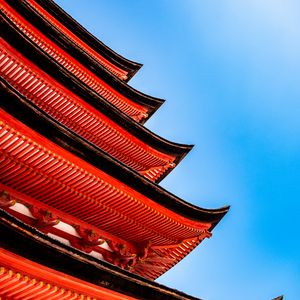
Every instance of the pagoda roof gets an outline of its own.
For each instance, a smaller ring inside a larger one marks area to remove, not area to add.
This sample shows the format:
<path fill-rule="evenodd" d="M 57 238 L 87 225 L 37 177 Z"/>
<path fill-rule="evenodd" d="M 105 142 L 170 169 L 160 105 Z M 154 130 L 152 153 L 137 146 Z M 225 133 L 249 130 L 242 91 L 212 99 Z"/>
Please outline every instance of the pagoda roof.
<path fill-rule="evenodd" d="M 96 94 L 79 81 L 77 78 L 69 74 L 66 70 L 44 53 L 34 44 L 14 29 L 14 25 L 2 15 L 2 19 L 1 19 L 3 31 L 1 33 L 2 37 L 11 45 L 31 61 L 39 68 L 57 80 L 62 85 L 64 89 L 68 89 L 74 98 L 72 91 L 76 88 L 76 97 L 79 97 L 94 109 L 95 109 L 119 126 L 125 131 L 161 153 L 172 157 L 166 159 L 165 164 L 172 163 L 168 167 L 161 172 L 155 181 L 157 182 L 164 178 L 182 159 L 191 149 L 192 145 L 180 144 L 171 142 L 155 134 L 123 113 L 112 104 L 105 100 L 101 101 L 103 98 Z"/>
<path fill-rule="evenodd" d="M 25 19 L 10 6 L 4 2 L 1 5 L 1 10 L 15 25 L 18 30 L 24 34 L 40 48 L 68 71 L 77 77 L 79 80 L 108 101 L 113 104 L 123 112 L 138 122 L 143 123 L 147 118 L 149 109 L 147 107 L 137 103 L 124 96 L 116 90 L 111 88 L 108 84 L 89 70 L 56 44 L 53 42 Z"/>
<path fill-rule="evenodd" d="M 142 64 L 132 61 L 122 56 L 114 51 L 106 45 L 93 35 L 80 24 L 65 11 L 53 1 L 44 0 L 40 1 L 36 0 L 34 1 L 28 1 L 31 3 L 35 2 L 39 4 L 42 8 L 50 14 L 73 33 L 95 51 L 100 54 L 105 58 L 121 69 L 126 71 L 127 73 L 125 80 L 126 81 L 130 80 L 142 66 Z"/>
<path fill-rule="evenodd" d="M 150 181 L 148 176 L 155 167 L 161 178 L 154 177 L 154 182 L 162 179 L 188 152 L 192 146 L 170 142 L 151 132 L 94 91 L 55 59 L 24 30 L 20 30 L 20 25 L 6 13 L 1 5 L 1 64 L 0 95 L 5 100 L 0 102 L 0 180 L 0 206 L 20 221 L 65 243 L 113 264 L 149 279 L 155 279 L 176 264 L 205 239 L 211 236 L 211 231 L 228 211 L 229 207 L 217 209 L 206 209 L 190 204 Z M 34 0 L 22 1 L 6 0 L 10 5 L 64 50 L 76 60 L 83 63 L 110 85 L 131 90 L 128 85 L 105 69 L 87 48 L 82 47 L 82 41 L 76 40 L 49 16 Z M 132 166 L 143 160 L 143 170 Z M 152 97 L 144 95 L 152 105 Z"/>
<path fill-rule="evenodd" d="M 216 225 L 229 210 L 228 206 L 218 209 L 204 209 L 187 202 L 166 190 L 162 187 L 148 180 L 141 175 L 112 157 L 102 150 L 70 130 L 62 124 L 58 122 L 38 107 L 29 101 L 8 84 L 0 78 L 0 94 L 6 100 L 0 102 L 0 107 L 32 129 L 66 150 L 113 177 L 153 200 L 163 206 L 191 220 L 210 223 Z"/>
<path fill-rule="evenodd" d="M 23 16 L 35 27 L 60 47 L 67 52 L 80 63 L 81 63 L 97 76 L 102 79 L 113 88 L 129 99 L 147 108 L 147 116 L 140 121 L 145 122 L 164 102 L 165 100 L 147 95 L 135 89 L 109 72 L 92 57 L 75 44 L 73 41 L 63 35 L 61 31 L 55 27 L 32 7 L 29 3 L 25 1 L 5 0 L 7 3 Z"/>
<path fill-rule="evenodd" d="M 132 299 L 159 300 L 165 299 L 174 300 L 197 300 L 197 298 L 146 279 L 119 268 L 100 260 L 94 258 L 78 250 L 65 245 L 25 224 L 1 209 L 0 210 L 0 230 L 1 234 L 0 245 L 0 280 L 6 275 L 14 278 L 13 282 L 17 283 L 20 278 L 24 278 L 26 283 L 29 279 L 36 280 L 41 288 L 47 283 L 50 291 L 56 291 L 62 288 L 98 299 Z M 17 288 L 13 289 L 16 285 L 11 284 L 7 292 L 12 293 L 16 292 Z"/>
<path fill-rule="evenodd" d="M 137 246 L 151 241 L 156 256 L 148 261 L 146 270 L 144 265 L 137 265 L 133 271 L 147 278 L 155 279 L 183 258 L 201 242 L 205 237 L 209 237 L 211 231 L 227 212 L 229 208 L 225 207 L 220 209 L 203 209 L 188 203 L 147 180 L 140 175 L 117 163 L 94 146 L 73 133 L 37 108 L 32 103 L 28 103 L 14 92 L 1 85 L 4 90 L 1 95 L 6 100 L 1 102 L 1 106 L 6 111 L 1 110 L 1 146 L 3 154 L 2 159 L 1 182 L 5 185 L 39 201 L 64 213 L 69 214 L 83 221 L 129 242 Z M 160 257 L 161 265 L 152 268 L 153 263 Z M 15 119 L 19 119 L 23 124 Z"/>

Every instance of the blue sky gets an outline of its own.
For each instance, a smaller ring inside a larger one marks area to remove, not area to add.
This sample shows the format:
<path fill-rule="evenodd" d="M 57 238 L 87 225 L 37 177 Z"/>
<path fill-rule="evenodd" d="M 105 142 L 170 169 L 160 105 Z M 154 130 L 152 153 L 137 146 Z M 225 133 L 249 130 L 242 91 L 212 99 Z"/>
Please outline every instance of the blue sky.
<path fill-rule="evenodd" d="M 191 143 L 196 145 L 192 151 L 172 173 L 162 182 L 163 186 L 188 201 L 203 207 L 214 208 L 230 204 L 232 209 L 215 230 L 212 238 L 206 241 L 175 267 L 160 278 L 159 282 L 207 300 L 239 300 L 268 299 L 283 294 L 290 300 L 299 300 L 300 289 L 300 102 L 300 2 L 291 0 L 209 0 L 156 0 L 148 1 L 134 0 L 86 1 L 56 0 L 60 5 L 91 32 L 116 51 L 126 57 L 145 64 L 129 84 L 144 92 L 168 100 L 145 125 L 153 131 L 175 142 Z"/>

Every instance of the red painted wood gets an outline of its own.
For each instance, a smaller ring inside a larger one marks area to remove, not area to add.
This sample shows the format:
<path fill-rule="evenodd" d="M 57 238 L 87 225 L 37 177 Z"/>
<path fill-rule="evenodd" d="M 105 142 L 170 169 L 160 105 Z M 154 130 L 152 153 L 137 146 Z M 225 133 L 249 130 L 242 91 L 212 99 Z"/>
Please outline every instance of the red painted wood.
<path fill-rule="evenodd" d="M 26 206 L 30 206 L 45 210 L 51 212 L 58 217 L 60 221 L 73 226 L 73 225 L 80 226 L 84 228 L 88 228 L 104 238 L 108 240 L 114 241 L 116 243 L 124 244 L 127 248 L 132 250 L 132 252 L 136 252 L 136 247 L 131 243 L 129 243 L 125 240 L 111 234 L 111 233 L 101 230 L 101 228 L 96 227 L 84 221 L 69 214 L 67 214 L 48 205 L 29 196 L 19 192 L 17 190 L 13 189 L 8 186 L 4 185 L 0 181 L 0 199 L 1 201 L 1 191 L 7 191 L 11 197 L 14 201 L 11 203 L 15 204 L 14 202 L 20 203 Z M 10 213 L 23 221 L 28 224 L 33 226 L 34 224 L 30 218 L 12 210 L 12 206 L 10 205 L 5 206 L 0 204 L 0 208 L 10 211 Z M 49 228 L 48 232 L 54 233 L 64 238 L 69 239 L 69 236 L 51 228 Z"/>
<path fill-rule="evenodd" d="M 25 160 L 30 164 L 39 165 L 40 168 L 52 163 L 65 163 L 67 164 L 60 167 L 62 171 L 59 175 L 64 175 L 68 181 L 74 180 L 81 174 L 98 176 L 102 179 L 101 183 L 102 191 L 106 193 L 108 191 L 112 192 L 117 191 L 117 187 L 122 187 L 123 192 L 128 193 L 133 197 L 138 199 L 142 199 L 142 203 L 149 205 L 169 217 L 182 222 L 190 226 L 201 229 L 207 228 L 207 225 L 190 220 L 179 215 L 161 206 L 160 205 L 108 175 L 58 146 L 32 130 L 12 117 L 2 110 L 0 110 L 1 130 L 1 141 L 0 148 L 3 155 L 4 152 L 11 153 L 15 156 L 16 154 L 20 155 L 20 159 Z M 98 185 L 97 192 L 101 192 Z M 90 192 L 94 192 L 94 190 L 87 190 Z M 9 128 L 12 132 L 7 132 Z M 129 201 L 134 201 L 134 199 L 129 199 Z M 44 154 L 47 155 L 43 158 L 42 158 Z M 40 145 L 48 145 L 46 147 Z M 90 186 L 91 183 L 86 183 Z M 53 176 L 56 174 L 50 174 Z"/>
<path fill-rule="evenodd" d="M 94 300 L 98 299 L 105 300 L 132 300 L 136 298 L 126 296 L 109 289 L 89 283 L 69 275 L 57 271 L 31 261 L 5 250 L 0 247 L 0 296 L 4 299 L 15 299 L 22 300 L 31 299 L 40 300 L 45 299 L 50 300 L 59 299 Z"/>
<path fill-rule="evenodd" d="M 153 181 L 157 180 L 167 169 L 176 167 L 173 162 L 176 158 L 163 153 L 151 147 L 134 136 L 125 130 L 73 93 L 67 89 L 24 57 L 2 39 L 0 39 L 0 73 L 3 78 L 21 93 L 47 113 L 60 122 L 84 138 L 90 141 L 114 157 L 135 170 L 142 173 L 145 177 Z"/>
<path fill-rule="evenodd" d="M 54 43 L 28 22 L 12 8 L 7 3 L 3 2 L 0 5 L 1 10 L 18 28 L 22 32 L 44 51 L 70 72 L 100 95 L 113 104 L 136 121 L 140 121 L 147 116 L 147 109 L 144 107 L 135 103 L 131 100 L 125 97 L 115 90 L 77 61 L 66 52 Z"/>
<path fill-rule="evenodd" d="M 129 187 L 54 144 L 10 116 L 0 109 L 0 182 L 6 186 L 47 205 L 83 221 L 109 233 L 136 245 L 144 244 L 148 241 L 152 241 L 153 246 L 167 246 L 155 250 L 155 256 L 135 267 L 134 271 L 150 279 L 155 279 L 180 260 L 201 242 L 203 233 L 209 229 L 212 225 L 190 220 L 160 205 Z M 159 256 L 162 263 L 155 262 Z M 165 264 L 162 258 L 169 259 Z"/>
<path fill-rule="evenodd" d="M 57 20 L 53 17 L 37 3 L 35 1 L 31 0 L 27 0 L 28 3 L 42 16 L 71 40 L 75 43 L 81 48 L 95 59 L 102 65 L 115 75 L 121 79 L 126 81 L 128 72 L 122 70 L 107 60 L 98 53 L 95 51 L 80 39 L 63 25 Z"/>

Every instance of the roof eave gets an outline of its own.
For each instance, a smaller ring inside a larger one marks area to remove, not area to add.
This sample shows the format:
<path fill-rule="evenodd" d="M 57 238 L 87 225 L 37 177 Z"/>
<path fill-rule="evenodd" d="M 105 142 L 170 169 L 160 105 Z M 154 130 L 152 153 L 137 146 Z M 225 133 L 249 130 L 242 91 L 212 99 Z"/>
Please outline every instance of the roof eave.
<path fill-rule="evenodd" d="M 78 36 L 92 48 L 96 51 L 101 53 L 106 59 L 108 59 L 117 66 L 124 70 L 128 72 L 127 79 L 124 81 L 129 81 L 138 71 L 142 66 L 142 64 L 128 59 L 119 54 L 106 45 L 93 35 L 53 1 L 45 0 L 40 1 L 38 0 L 34 0 L 49 13 L 58 20 L 66 27 Z"/>
<path fill-rule="evenodd" d="M 182 300 L 186 299 L 193 300 L 199 299 L 146 279 L 110 264 L 92 257 L 76 249 L 63 244 L 58 241 L 51 238 L 18 220 L 0 208 L 0 229 L 1 233 L 0 246 L 7 250 L 23 257 L 51 268 L 86 281 L 90 283 L 105 287 L 129 296 L 152 300 L 161 300 L 167 298 L 171 300 Z"/>
<path fill-rule="evenodd" d="M 21 14 L 25 16 L 28 21 L 42 32 L 49 38 L 54 41 L 57 45 L 63 49 L 85 66 L 98 77 L 106 81 L 113 88 L 136 103 L 146 107 L 149 109 L 150 115 L 143 121 L 146 121 L 160 106 L 165 100 L 147 95 L 135 89 L 114 75 L 105 68 L 89 55 L 67 38 L 62 36 L 60 32 L 45 20 L 24 1 L 6 0 L 11 7 Z M 12 28 L 17 31 L 14 25 L 9 21 L 5 21 L 9 23 Z M 2 18 L 6 19 L 6 18 L 1 11 Z"/>
<path fill-rule="evenodd" d="M 102 98 L 92 90 L 79 81 L 76 77 L 64 70 L 59 64 L 52 60 L 49 56 L 45 54 L 30 41 L 25 39 L 24 36 L 17 32 L 1 12 L 1 20 L 3 31 L 0 33 L 5 40 L 29 59 L 45 72 L 53 76 L 62 84 L 72 91 L 76 85 L 76 92 L 78 96 L 111 119 L 130 133 L 133 134 L 152 147 L 157 150 L 177 158 L 177 163 L 190 151 L 191 147 L 190 145 L 175 143 L 167 140 L 155 134 L 128 116 L 106 100 Z"/>
<path fill-rule="evenodd" d="M 99 148 L 87 141 L 83 139 L 52 118 L 21 95 L 5 82 L 1 79 L 0 84 L 0 92 L 2 96 L 7 97 L 7 101 L 1 101 L 0 104 L 3 109 L 26 125 L 53 142 L 92 165 L 140 192 L 157 203 L 187 218 L 198 222 L 215 224 L 219 222 L 229 209 L 228 207 L 217 209 L 204 209 L 191 204 L 181 199 L 170 193 L 161 187 L 145 178 L 136 172 L 117 161 Z"/>

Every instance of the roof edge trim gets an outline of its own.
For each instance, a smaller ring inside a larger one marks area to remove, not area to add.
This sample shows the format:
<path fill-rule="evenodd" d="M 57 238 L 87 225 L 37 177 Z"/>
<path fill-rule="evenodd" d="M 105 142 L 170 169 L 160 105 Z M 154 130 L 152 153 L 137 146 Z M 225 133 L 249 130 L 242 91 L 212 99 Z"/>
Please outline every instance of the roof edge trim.
<path fill-rule="evenodd" d="M 142 64 L 128 59 L 124 57 L 100 41 L 97 37 L 92 34 L 86 29 L 70 15 L 58 5 L 54 1 L 44 0 L 35 0 L 37 3 L 66 27 L 74 33 L 83 41 L 89 46 L 96 51 L 101 53 L 106 59 L 108 59 L 119 67 L 125 69 L 128 73 L 126 81 L 130 80 L 138 71 L 142 66 Z"/>

